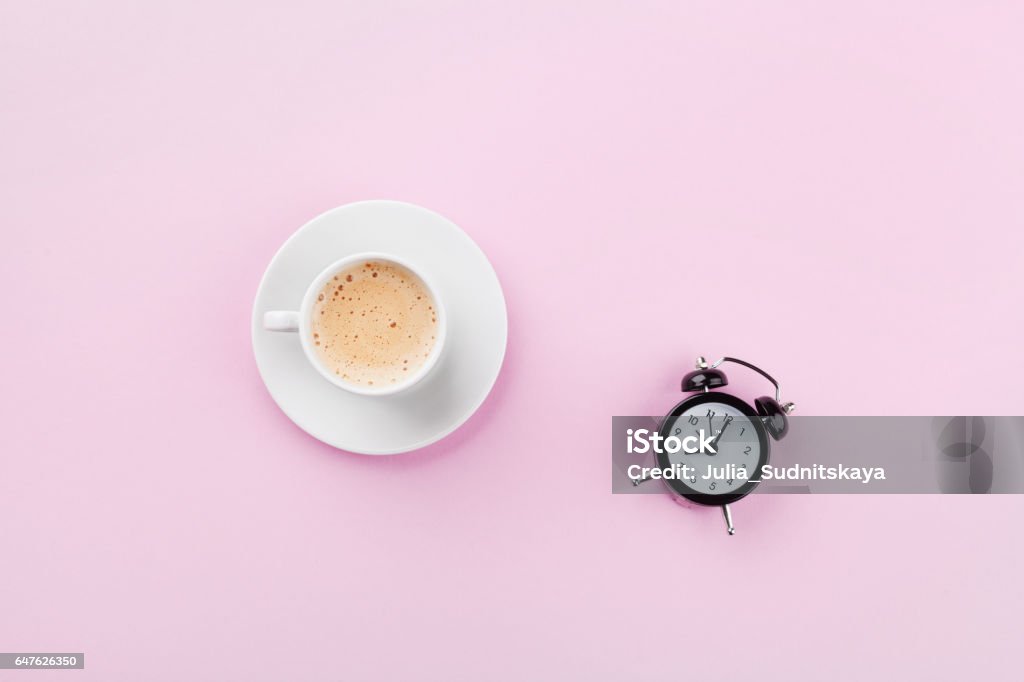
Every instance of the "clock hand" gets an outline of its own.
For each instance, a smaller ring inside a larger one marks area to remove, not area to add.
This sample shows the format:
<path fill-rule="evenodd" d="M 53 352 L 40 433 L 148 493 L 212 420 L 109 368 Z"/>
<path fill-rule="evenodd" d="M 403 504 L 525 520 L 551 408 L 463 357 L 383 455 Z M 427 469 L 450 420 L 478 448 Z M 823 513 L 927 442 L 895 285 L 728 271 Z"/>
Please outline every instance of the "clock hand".
<path fill-rule="evenodd" d="M 717 449 L 718 443 L 722 436 L 725 432 L 729 425 L 732 423 L 732 419 L 728 417 L 723 418 L 723 425 L 721 429 L 713 438 L 711 442 L 712 446 Z"/>

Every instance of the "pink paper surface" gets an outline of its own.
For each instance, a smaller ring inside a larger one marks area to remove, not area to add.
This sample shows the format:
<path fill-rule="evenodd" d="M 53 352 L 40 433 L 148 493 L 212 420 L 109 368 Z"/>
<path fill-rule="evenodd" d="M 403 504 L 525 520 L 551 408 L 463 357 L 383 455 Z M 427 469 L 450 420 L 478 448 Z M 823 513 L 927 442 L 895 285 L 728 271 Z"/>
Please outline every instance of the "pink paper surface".
<path fill-rule="evenodd" d="M 1024 179 L 1024 10 L 1012 3 L 515 2 L 121 3 L 8 3 L 0 20 L 0 297 L 5 318 L 0 357 L 0 651 L 82 651 L 86 671 L 27 674 L 37 680 L 789 679 L 1018 679 L 1024 575 L 1020 497 L 758 496 L 735 505 L 738 535 L 728 538 L 716 510 L 684 510 L 663 496 L 611 496 L 608 436 L 612 414 L 661 413 L 678 400 L 678 380 L 697 354 L 748 358 L 777 375 L 802 414 L 1023 414 L 1021 324 Z M 488 254 L 505 288 L 511 330 L 504 372 L 480 412 L 454 436 L 415 454 L 376 459 L 337 451 L 305 435 L 277 409 L 258 377 L 248 337 L 251 303 L 262 272 L 279 245 L 300 225 L 329 207 L 365 198 L 399 198 L 439 211 L 463 227 Z M 750 399 L 763 385 L 737 370 L 735 388 Z"/>

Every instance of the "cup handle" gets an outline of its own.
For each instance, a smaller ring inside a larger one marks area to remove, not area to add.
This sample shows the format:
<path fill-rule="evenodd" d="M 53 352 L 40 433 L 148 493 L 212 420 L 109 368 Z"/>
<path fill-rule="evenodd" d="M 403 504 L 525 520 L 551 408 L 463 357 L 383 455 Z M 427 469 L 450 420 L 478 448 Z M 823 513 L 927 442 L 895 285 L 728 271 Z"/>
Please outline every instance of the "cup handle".
<path fill-rule="evenodd" d="M 300 316 L 298 311 L 269 311 L 264 314 L 263 325 L 266 330 L 281 332 L 297 332 L 299 328 L 299 322 Z"/>

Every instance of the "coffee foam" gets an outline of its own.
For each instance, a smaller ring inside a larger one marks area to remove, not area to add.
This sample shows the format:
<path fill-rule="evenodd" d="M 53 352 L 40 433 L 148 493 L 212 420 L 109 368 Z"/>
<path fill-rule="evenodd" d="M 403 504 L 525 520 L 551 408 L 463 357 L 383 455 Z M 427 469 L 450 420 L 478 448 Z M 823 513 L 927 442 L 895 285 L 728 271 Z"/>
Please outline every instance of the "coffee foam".
<path fill-rule="evenodd" d="M 336 274 L 319 292 L 313 307 L 311 325 L 314 347 L 321 362 L 341 380 L 360 386 L 383 387 L 402 382 L 417 372 L 427 360 L 436 342 L 438 324 L 436 304 L 421 279 L 405 267 L 385 261 L 370 260 L 354 264 Z"/>

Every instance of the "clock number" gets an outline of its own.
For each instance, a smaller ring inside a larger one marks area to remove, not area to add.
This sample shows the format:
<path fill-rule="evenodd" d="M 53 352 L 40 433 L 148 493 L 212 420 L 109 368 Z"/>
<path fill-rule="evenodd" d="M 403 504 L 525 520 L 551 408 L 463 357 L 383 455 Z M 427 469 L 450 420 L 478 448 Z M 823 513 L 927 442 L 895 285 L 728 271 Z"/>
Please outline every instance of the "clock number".
<path fill-rule="evenodd" d="M 698 417 L 694 415 L 691 415 L 688 421 L 692 425 L 697 425 L 698 421 Z"/>
<path fill-rule="evenodd" d="M 697 479 L 695 475 L 692 475 L 689 480 L 693 484 L 695 484 Z"/>
<path fill-rule="evenodd" d="M 741 431 L 739 435 L 742 436 L 745 431 L 745 427 L 744 427 L 740 429 L 742 430 Z"/>
<path fill-rule="evenodd" d="M 728 484 L 726 485 L 732 485 L 734 479 L 727 479 L 726 483 Z"/>
<path fill-rule="evenodd" d="M 716 486 L 716 482 L 712 481 L 710 485 L 710 490 L 715 490 Z"/>
<path fill-rule="evenodd" d="M 746 446 L 744 450 L 744 454 L 747 455 L 749 455 L 751 451 L 751 446 Z"/>
<path fill-rule="evenodd" d="M 674 431 L 674 435 L 678 435 L 677 436 L 681 433 L 681 428 L 677 427 Z"/>

